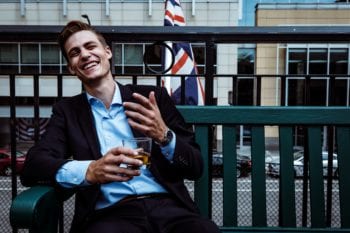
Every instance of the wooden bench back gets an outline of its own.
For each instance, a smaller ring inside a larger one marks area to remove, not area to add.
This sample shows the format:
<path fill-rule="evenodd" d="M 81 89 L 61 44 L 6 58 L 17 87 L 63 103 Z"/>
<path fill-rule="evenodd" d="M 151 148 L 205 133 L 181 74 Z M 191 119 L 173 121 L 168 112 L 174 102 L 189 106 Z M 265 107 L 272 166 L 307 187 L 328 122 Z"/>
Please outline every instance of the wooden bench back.
<path fill-rule="evenodd" d="M 324 181 L 322 163 L 322 126 L 334 127 L 336 134 L 336 145 L 338 157 L 340 213 L 341 217 L 341 228 L 350 228 L 350 108 L 342 107 L 249 107 L 215 106 L 177 106 L 187 122 L 195 126 L 196 140 L 200 145 L 205 164 L 205 171 L 203 176 L 195 185 L 195 200 L 199 206 L 202 214 L 211 217 L 211 179 L 210 175 L 211 155 L 211 146 L 212 140 L 210 131 L 213 125 L 222 125 L 223 151 L 223 223 L 222 232 L 229 232 L 232 227 L 237 228 L 237 210 L 236 147 L 236 129 L 238 125 L 251 125 L 251 140 L 252 172 L 251 176 L 252 226 L 259 228 L 267 228 L 266 187 L 265 162 L 265 126 L 277 126 L 279 135 L 280 172 L 279 181 L 279 226 L 285 228 L 296 228 L 295 189 L 295 184 L 293 160 L 293 132 L 294 126 L 303 126 L 306 130 L 307 139 L 303 149 L 309 153 L 309 176 L 311 228 L 326 228 Z"/>

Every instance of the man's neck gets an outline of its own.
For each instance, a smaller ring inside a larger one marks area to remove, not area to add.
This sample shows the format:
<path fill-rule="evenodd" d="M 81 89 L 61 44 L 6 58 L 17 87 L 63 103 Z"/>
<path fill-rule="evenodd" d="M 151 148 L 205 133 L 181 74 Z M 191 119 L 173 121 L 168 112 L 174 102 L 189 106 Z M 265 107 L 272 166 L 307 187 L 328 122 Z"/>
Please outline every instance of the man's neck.
<path fill-rule="evenodd" d="M 100 85 L 95 85 L 92 87 L 88 85 L 85 85 L 85 88 L 88 93 L 93 96 L 101 100 L 104 104 L 107 109 L 109 109 L 110 106 L 113 99 L 114 94 L 115 90 L 115 86 L 116 84 L 112 77 L 107 79 L 104 79 L 103 81 L 98 84 Z"/>

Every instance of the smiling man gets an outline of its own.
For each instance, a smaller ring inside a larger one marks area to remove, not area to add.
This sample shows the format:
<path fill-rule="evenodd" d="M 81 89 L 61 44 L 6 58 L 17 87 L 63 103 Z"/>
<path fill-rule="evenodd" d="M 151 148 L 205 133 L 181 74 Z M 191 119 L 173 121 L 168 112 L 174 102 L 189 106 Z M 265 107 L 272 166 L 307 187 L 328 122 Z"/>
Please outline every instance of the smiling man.
<path fill-rule="evenodd" d="M 67 59 L 69 71 L 81 80 L 86 92 L 63 100 L 54 105 L 51 119 L 45 134 L 39 142 L 29 150 L 21 178 L 22 183 L 27 186 L 41 184 L 54 185 L 59 191 L 74 190 L 76 194 L 75 213 L 70 232 L 102 233 L 181 233 L 185 232 L 218 233 L 218 228 L 211 220 L 201 217 L 184 184 L 184 179 L 197 179 L 201 176 L 203 163 L 198 145 L 194 142 L 194 135 L 190 126 L 185 124 L 184 119 L 177 110 L 165 89 L 152 86 L 122 85 L 114 81 L 110 68 L 112 53 L 103 36 L 88 25 L 79 21 L 72 21 L 65 26 L 59 37 L 59 43 L 63 54 Z M 151 167 L 144 167 L 139 160 L 130 158 L 138 152 L 122 146 L 122 139 L 140 136 L 152 138 Z"/>

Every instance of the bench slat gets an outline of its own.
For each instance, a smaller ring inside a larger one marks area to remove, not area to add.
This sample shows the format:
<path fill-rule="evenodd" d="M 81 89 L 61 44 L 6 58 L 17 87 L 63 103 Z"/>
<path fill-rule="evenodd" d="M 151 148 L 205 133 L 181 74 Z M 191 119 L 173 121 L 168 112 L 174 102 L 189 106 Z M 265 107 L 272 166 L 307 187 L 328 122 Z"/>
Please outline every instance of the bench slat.
<path fill-rule="evenodd" d="M 341 227 L 346 228 L 350 228 L 350 187 L 350 177 L 349 173 L 350 169 L 350 127 L 337 127 L 338 153 L 338 158 L 339 180 L 339 190 L 341 222 Z"/>
<path fill-rule="evenodd" d="M 295 190 L 293 162 L 293 128 L 291 127 L 284 126 L 279 128 L 279 135 L 280 157 L 280 181 L 279 204 L 280 208 L 279 213 L 279 225 L 286 227 L 296 227 L 296 220 L 295 197 Z"/>
<path fill-rule="evenodd" d="M 309 165 L 310 173 L 310 197 L 311 219 L 311 227 L 319 227 L 321 228 L 326 227 L 325 218 L 325 209 L 324 186 L 323 174 L 322 155 L 322 148 L 321 127 L 308 127 L 308 146 L 310 166 Z"/>
<path fill-rule="evenodd" d="M 350 117 L 350 110 L 343 107 L 319 107 L 305 106 L 301 107 L 297 106 L 285 107 L 261 106 L 257 107 L 241 106 L 235 106 L 234 108 L 231 106 L 178 106 L 178 108 L 185 117 L 187 123 L 204 124 L 222 124 L 253 125 L 329 125 L 348 125 Z"/>
<path fill-rule="evenodd" d="M 260 227 L 266 226 L 267 222 L 266 211 L 266 192 L 265 169 L 265 147 L 264 126 L 253 126 L 252 129 L 252 145 L 251 149 L 252 159 L 252 179 L 251 183 L 252 187 L 252 209 L 254 210 L 252 214 L 252 222 L 253 226 Z"/>
<path fill-rule="evenodd" d="M 233 126 L 223 126 L 223 167 L 224 171 L 223 178 L 223 226 L 237 226 L 237 181 L 236 177 L 237 175 L 236 166 L 237 162 L 236 141 L 236 128 Z"/>
<path fill-rule="evenodd" d="M 212 200 L 211 196 L 212 184 L 210 177 L 211 161 L 209 161 L 210 155 L 209 157 L 209 152 L 208 148 L 209 142 L 208 140 L 209 130 L 208 126 L 196 126 L 195 131 L 196 142 L 200 145 L 202 155 L 204 164 L 204 169 L 203 176 L 199 180 L 195 182 L 195 193 L 194 198 L 199 208 L 202 215 L 211 218 L 211 212 Z M 202 191 L 196 191 L 200 189 Z"/>

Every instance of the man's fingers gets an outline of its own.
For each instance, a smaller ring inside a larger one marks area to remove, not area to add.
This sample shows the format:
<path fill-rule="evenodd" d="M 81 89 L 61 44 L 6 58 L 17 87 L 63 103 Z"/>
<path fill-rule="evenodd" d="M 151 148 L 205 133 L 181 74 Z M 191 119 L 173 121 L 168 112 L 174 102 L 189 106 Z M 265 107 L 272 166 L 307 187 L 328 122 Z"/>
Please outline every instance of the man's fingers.
<path fill-rule="evenodd" d="M 146 108 L 150 109 L 152 106 L 150 100 L 146 97 L 137 93 L 133 93 L 133 96 L 137 102 Z"/>

